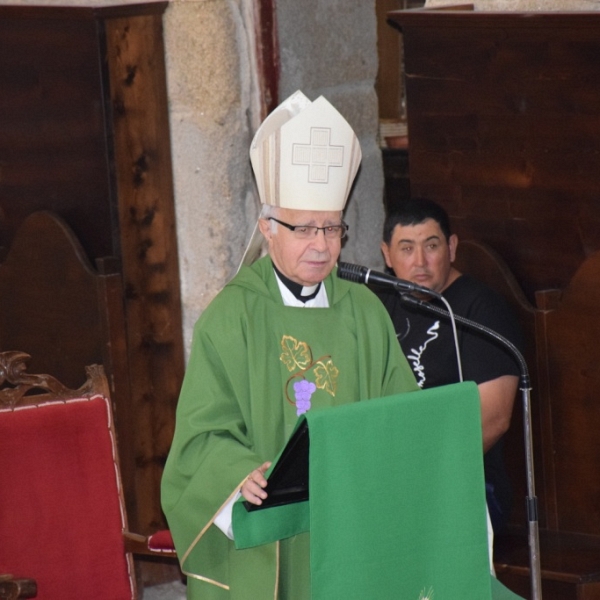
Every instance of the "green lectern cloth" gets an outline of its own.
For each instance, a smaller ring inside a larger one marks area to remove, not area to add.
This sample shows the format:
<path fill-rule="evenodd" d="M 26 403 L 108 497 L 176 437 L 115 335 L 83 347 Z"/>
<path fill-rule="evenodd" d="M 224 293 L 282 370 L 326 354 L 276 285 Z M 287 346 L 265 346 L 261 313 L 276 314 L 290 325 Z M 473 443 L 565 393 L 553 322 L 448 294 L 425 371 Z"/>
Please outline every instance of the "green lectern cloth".
<path fill-rule="evenodd" d="M 309 427 L 309 501 L 249 512 L 239 502 L 234 508 L 234 532 L 238 549 L 261 544 L 310 530 L 311 578 L 311 599 L 316 600 L 417 600 L 421 599 L 448 600 L 517 598 L 490 578 L 483 469 L 479 394 L 475 383 L 468 382 L 308 412 L 305 417 Z"/>

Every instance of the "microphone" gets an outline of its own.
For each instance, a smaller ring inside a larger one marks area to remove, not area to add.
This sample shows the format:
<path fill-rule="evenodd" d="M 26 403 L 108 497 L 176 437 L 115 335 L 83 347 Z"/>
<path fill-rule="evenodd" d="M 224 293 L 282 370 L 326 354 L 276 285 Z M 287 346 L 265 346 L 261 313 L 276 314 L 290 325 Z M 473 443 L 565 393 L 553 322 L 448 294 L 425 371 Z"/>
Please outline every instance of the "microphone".
<path fill-rule="evenodd" d="M 399 278 L 358 265 L 343 262 L 339 262 L 337 274 L 340 278 L 359 283 L 380 285 L 386 287 L 392 287 L 401 292 L 425 294 L 431 296 L 440 297 L 438 293 L 430 289 Z"/>

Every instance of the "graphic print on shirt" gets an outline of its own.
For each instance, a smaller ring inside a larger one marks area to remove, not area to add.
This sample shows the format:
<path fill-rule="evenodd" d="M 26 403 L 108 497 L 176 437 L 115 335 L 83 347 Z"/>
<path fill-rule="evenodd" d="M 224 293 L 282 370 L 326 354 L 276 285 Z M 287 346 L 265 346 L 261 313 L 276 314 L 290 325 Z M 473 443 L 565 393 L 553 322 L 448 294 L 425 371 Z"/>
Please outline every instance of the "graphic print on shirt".
<path fill-rule="evenodd" d="M 418 349 L 412 348 L 411 349 L 409 354 L 407 354 L 407 358 L 411 364 L 419 387 L 422 389 L 426 381 L 426 375 L 424 367 L 422 364 L 421 359 L 429 343 L 430 343 L 439 337 L 438 331 L 440 326 L 440 321 L 436 321 L 427 331 L 428 338 L 426 340 Z"/>
<path fill-rule="evenodd" d="M 313 361 L 312 350 L 306 342 L 299 341 L 292 336 L 284 335 L 281 340 L 282 353 L 280 359 L 292 374 L 285 384 L 285 396 L 290 404 L 295 405 L 298 416 L 308 411 L 311 407 L 311 396 L 317 389 L 321 389 L 335 397 L 339 372 L 328 354 Z M 296 379 L 293 385 L 295 401 L 290 398 L 289 391 L 289 384 Z M 307 379 L 307 375 L 312 375 L 314 381 Z"/>
<path fill-rule="evenodd" d="M 423 589 L 420 594 L 418 600 L 433 600 L 434 593 L 433 592 L 433 588 L 430 587 L 428 591 L 426 593 L 424 589 Z"/>

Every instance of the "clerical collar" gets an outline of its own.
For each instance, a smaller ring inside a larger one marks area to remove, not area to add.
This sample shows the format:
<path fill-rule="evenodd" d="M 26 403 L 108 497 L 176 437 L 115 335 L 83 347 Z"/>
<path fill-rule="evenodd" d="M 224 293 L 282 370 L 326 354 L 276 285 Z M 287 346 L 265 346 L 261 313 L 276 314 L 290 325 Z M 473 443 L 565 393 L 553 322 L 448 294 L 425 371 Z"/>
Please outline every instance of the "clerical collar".
<path fill-rule="evenodd" d="M 295 298 L 304 303 L 316 297 L 320 289 L 321 282 L 313 286 L 307 287 L 303 286 L 300 284 L 289 279 L 277 268 L 273 262 L 272 263 L 273 267 L 277 275 L 281 281 L 294 296 Z"/>

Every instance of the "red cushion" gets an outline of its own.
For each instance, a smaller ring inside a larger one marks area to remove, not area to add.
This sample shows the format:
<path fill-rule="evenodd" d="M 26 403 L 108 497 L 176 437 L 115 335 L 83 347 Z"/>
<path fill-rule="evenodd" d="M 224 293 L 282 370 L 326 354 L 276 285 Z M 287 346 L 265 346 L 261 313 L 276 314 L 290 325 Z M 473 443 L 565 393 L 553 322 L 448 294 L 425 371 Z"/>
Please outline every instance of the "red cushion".
<path fill-rule="evenodd" d="M 160 530 L 148 537 L 148 548 L 153 551 L 160 552 L 174 552 L 175 550 L 173 539 L 170 530 Z"/>
<path fill-rule="evenodd" d="M 116 467 L 114 459 L 115 445 L 110 426 L 110 411 L 106 399 L 97 397 L 91 400 L 87 399 L 23 407 L 12 410 L 0 410 L 0 571 L 36 579 L 39 600 L 79 600 L 86 598 L 129 600 L 135 596 L 130 563 L 125 556 L 122 534 L 126 524 L 123 506 L 120 500 Z"/>

